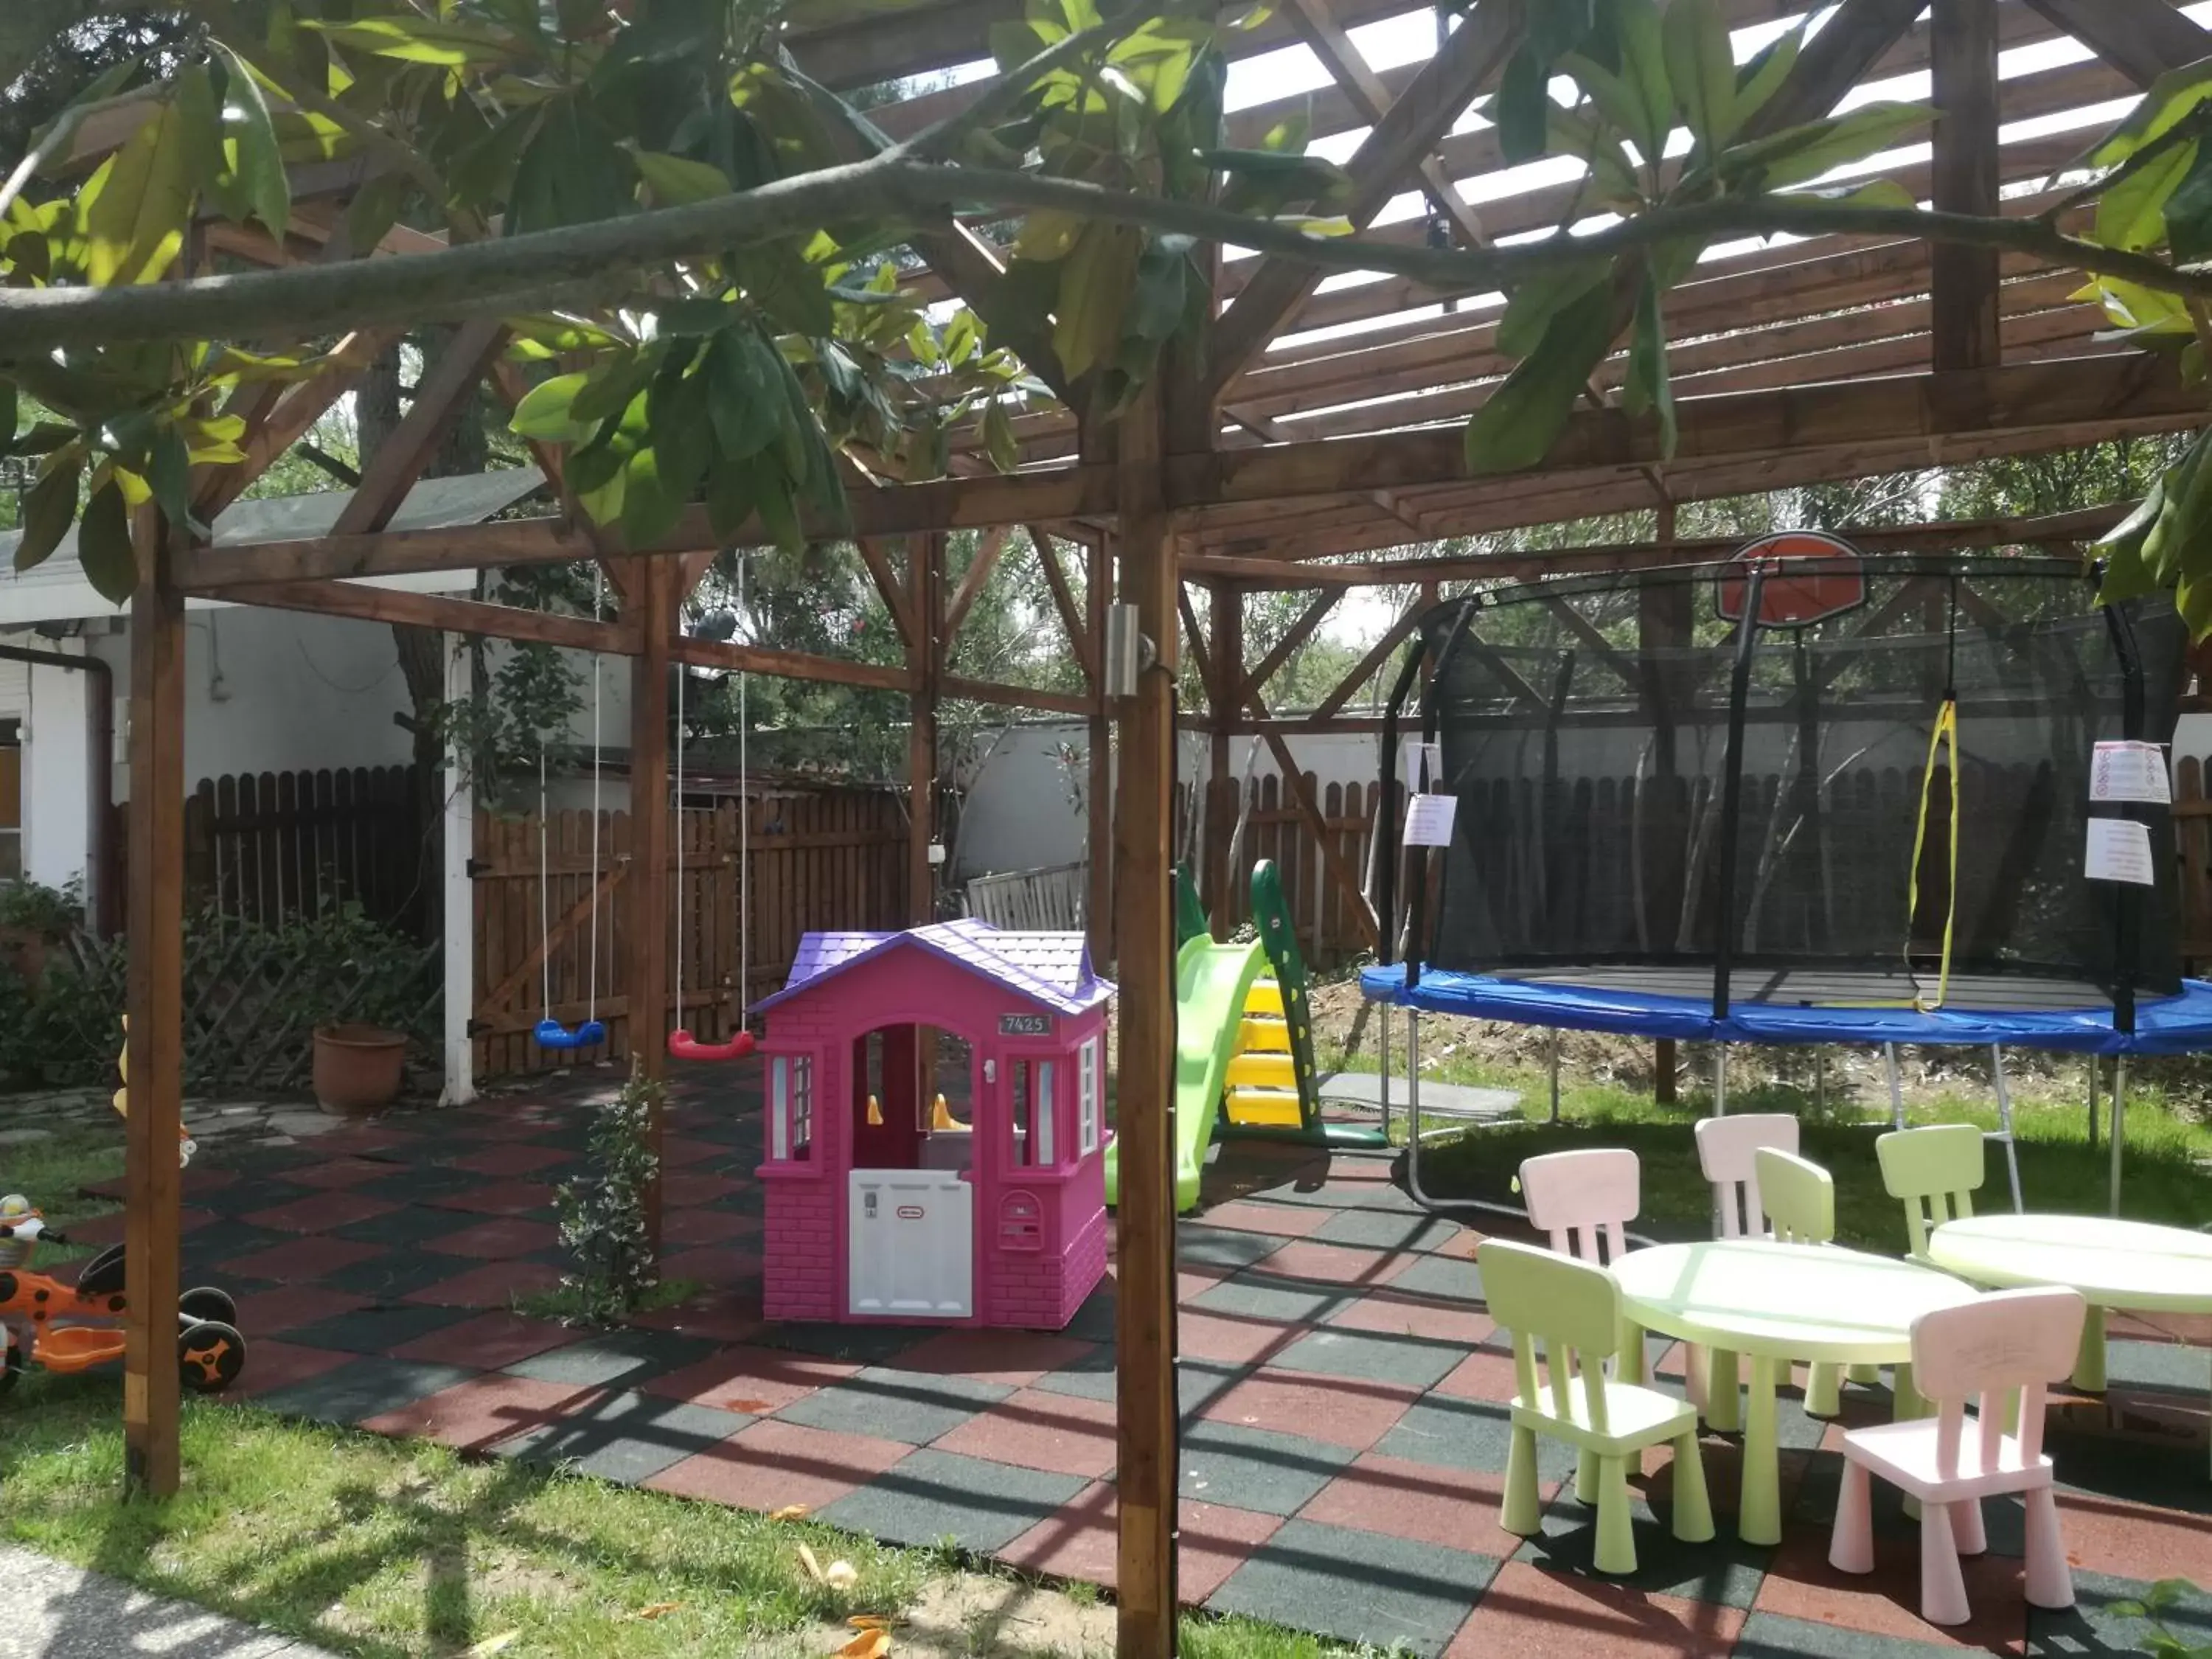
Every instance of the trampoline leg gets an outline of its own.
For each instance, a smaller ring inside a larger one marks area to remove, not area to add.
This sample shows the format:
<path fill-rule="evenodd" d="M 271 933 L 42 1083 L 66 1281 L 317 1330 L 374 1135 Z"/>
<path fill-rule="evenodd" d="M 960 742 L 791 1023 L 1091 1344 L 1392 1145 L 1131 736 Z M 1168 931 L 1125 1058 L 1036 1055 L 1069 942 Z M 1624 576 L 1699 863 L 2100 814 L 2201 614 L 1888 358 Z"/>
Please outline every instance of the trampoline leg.
<path fill-rule="evenodd" d="M 2087 1121 L 2088 1146 L 2093 1154 L 2096 1151 L 2099 1137 L 2098 1102 L 2101 1062 L 2100 1056 L 2093 1054 L 2088 1057 Z"/>
<path fill-rule="evenodd" d="M 1905 1117 L 1901 1092 L 1901 1079 L 1894 1043 L 1885 1043 L 1884 1048 L 1885 1062 L 1892 1109 L 1893 1129 L 1902 1130 L 1905 1126 Z"/>
<path fill-rule="evenodd" d="M 2001 1045 L 1992 1044 L 1993 1077 L 2000 1117 L 2000 1138 L 2003 1143 L 2013 1203 L 2016 1215 L 2025 1212 L 2018 1165 L 2012 1106 Z"/>
<path fill-rule="evenodd" d="M 1378 1040 L 1380 1072 L 1379 1086 L 1381 1129 L 1386 1148 L 1389 1141 L 1391 1109 L 1390 1090 L 1390 1065 L 1391 1054 L 1390 1035 L 1392 1022 L 1391 1005 L 1385 1003 L 1381 1020 Z"/>
<path fill-rule="evenodd" d="M 2125 1108 L 2127 1087 L 2127 1064 L 2125 1055 L 2116 1058 L 2110 1115 L 2110 1210 L 2116 1218 L 2120 1213 Z"/>
<path fill-rule="evenodd" d="M 1548 1059 L 1549 1071 L 1549 1122 L 1556 1125 L 1560 1120 L 1560 1040 L 1558 1030 L 1554 1027 L 1550 1035 Z"/>
<path fill-rule="evenodd" d="M 1715 1043 L 1714 1048 L 1714 1115 L 1724 1117 L 1727 1114 L 1727 1086 L 1728 1083 L 1727 1056 L 1728 1051 L 1726 1043 Z"/>
<path fill-rule="evenodd" d="M 1816 1118 L 1825 1116 L 1825 1048 L 1815 1047 L 1815 1072 L 1814 1107 Z"/>

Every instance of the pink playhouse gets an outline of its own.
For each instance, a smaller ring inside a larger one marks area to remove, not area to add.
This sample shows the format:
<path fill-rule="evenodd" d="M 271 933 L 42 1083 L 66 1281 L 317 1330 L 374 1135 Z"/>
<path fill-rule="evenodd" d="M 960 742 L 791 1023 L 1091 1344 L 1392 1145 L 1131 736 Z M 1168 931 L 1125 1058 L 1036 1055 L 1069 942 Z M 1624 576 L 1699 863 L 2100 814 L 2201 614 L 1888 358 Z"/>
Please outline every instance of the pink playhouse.
<path fill-rule="evenodd" d="M 764 1312 L 772 1319 L 1060 1328 L 1104 1275 L 1108 1231 L 1103 1191 L 1105 1008 L 1115 988 L 1093 974 L 1082 934 L 1002 931 L 965 919 L 895 933 L 806 933 L 784 989 L 763 1001 L 766 1075 Z"/>

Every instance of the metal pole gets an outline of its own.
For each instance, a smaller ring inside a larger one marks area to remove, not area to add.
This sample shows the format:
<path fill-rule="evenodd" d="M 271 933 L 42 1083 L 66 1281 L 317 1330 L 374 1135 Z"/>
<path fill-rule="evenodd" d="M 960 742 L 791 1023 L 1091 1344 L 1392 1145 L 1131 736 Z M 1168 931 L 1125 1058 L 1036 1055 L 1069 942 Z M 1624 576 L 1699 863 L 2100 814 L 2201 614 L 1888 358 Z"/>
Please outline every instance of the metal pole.
<path fill-rule="evenodd" d="M 2123 1159 L 2124 1139 L 2124 1124 L 2127 1091 L 2127 1064 L 2125 1055 L 2116 1057 L 2110 1116 L 2110 1210 L 2114 1218 L 2120 1214 Z"/>
<path fill-rule="evenodd" d="M 1390 1099 L 1391 1043 L 1390 1036 L 1395 1004 L 1384 1002 L 1379 1038 L 1381 1129 L 1387 1147 L 1391 1112 Z M 1410 1139 L 1419 1139 L 1416 1133 Z"/>
<path fill-rule="evenodd" d="M 1993 1075 L 2000 1118 L 2000 1130 L 1997 1136 L 2004 1146 L 2014 1206 L 2016 1214 L 2025 1212 L 2017 1158 L 2012 1107 L 2001 1044 L 1992 1044 Z"/>
<path fill-rule="evenodd" d="M 1816 1118 L 1825 1116 L 1825 1048 L 1815 1047 L 1815 1079 L 1814 1104 Z"/>
<path fill-rule="evenodd" d="M 1900 1073 L 1894 1043 L 1885 1043 L 1884 1049 L 1887 1074 L 1892 1107 L 1893 1129 L 1902 1130 L 1905 1126 L 1905 1115 L 1902 1098 Z"/>
<path fill-rule="evenodd" d="M 1555 1027 L 1549 1036 L 1549 1123 L 1557 1124 L 1560 1119 L 1560 1036 Z"/>
<path fill-rule="evenodd" d="M 2096 1149 L 2099 1138 L 2098 1103 L 2101 1058 L 2093 1054 L 2088 1057 L 2087 1072 L 2087 1119 L 2088 1146 L 2093 1154 Z"/>
<path fill-rule="evenodd" d="M 1727 1092 L 1728 1079 L 1727 1064 L 1728 1047 L 1723 1042 L 1713 1044 L 1714 1060 L 1714 1116 L 1727 1115 Z"/>

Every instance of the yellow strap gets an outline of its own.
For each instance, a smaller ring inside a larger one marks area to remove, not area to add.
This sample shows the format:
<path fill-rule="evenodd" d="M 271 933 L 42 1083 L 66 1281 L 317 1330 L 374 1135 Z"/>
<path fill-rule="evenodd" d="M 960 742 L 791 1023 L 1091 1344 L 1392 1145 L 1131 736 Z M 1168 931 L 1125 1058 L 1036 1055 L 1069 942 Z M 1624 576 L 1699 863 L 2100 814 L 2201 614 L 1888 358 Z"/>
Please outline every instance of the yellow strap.
<path fill-rule="evenodd" d="M 1909 884 L 1905 956 L 1908 975 L 1911 972 L 1911 952 L 1913 924 L 1916 920 L 1919 878 L 1938 748 L 1948 745 L 1950 802 L 1947 907 L 1936 994 L 1932 1000 L 1917 994 L 1909 1005 L 1926 1012 L 1942 1007 L 1946 998 L 1954 946 L 1960 837 L 1960 783 L 1957 743 L 1957 708 L 1955 699 L 1947 696 L 1932 726 L 1923 774 Z"/>

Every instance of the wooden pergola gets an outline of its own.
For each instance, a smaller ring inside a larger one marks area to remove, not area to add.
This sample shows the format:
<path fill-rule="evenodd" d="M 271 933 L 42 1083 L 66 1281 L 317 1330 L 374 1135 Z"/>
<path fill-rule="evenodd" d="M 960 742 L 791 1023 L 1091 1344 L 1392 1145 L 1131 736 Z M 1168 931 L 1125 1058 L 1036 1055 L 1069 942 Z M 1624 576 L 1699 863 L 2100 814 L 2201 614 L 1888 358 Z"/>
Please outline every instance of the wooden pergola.
<path fill-rule="evenodd" d="M 1372 729 L 1346 708 L 1411 635 L 1419 604 L 1380 633 L 1343 683 L 1307 715 L 1273 717 L 1270 680 L 1352 586 L 1444 583 L 1681 561 L 1712 550 L 1673 535 L 1679 503 L 2195 427 L 2207 407 L 2166 359 L 2100 339 L 2101 312 L 2072 298 L 2079 276 L 1990 250 L 1834 235 L 1717 247 L 1668 301 L 1680 429 L 1674 454 L 1615 405 L 1625 359 L 1612 358 L 1541 465 L 1480 481 L 1467 475 L 1461 423 L 1510 365 L 1496 349 L 1496 296 L 1428 291 L 1401 278 L 1328 283 L 1286 256 L 1218 258 L 1212 332 L 1203 354 L 1177 353 L 1118 420 L 1088 422 L 1045 341 L 1001 337 L 1059 396 L 1016 420 L 1021 467 L 1000 476 L 980 453 L 955 452 L 951 478 L 897 486 L 853 471 L 850 532 L 904 645 L 903 664 L 884 666 L 684 635 L 680 605 L 722 546 L 697 506 L 658 544 L 628 548 L 575 511 L 435 532 L 385 528 L 464 403 L 486 380 L 510 404 L 525 392 L 496 320 L 461 324 L 327 537 L 222 548 L 169 539 L 148 550 L 134 601 L 131 696 L 129 1272 L 134 1292 L 125 1408 L 131 1479 L 155 1494 L 178 1485 L 178 1377 L 165 1322 L 178 1283 L 185 598 L 196 595 L 602 652 L 632 662 L 633 776 L 666 776 L 668 667 L 676 663 L 895 690 L 912 699 L 913 892 L 926 896 L 938 706 L 948 697 L 1052 712 L 1090 722 L 1092 925 L 1111 941 L 1120 982 L 1120 1652 L 1173 1651 L 1176 1425 L 1170 1133 L 1175 1014 L 1170 867 L 1178 720 L 1211 735 L 1210 787 L 1230 790 L 1232 738 L 1263 738 L 1302 817 L 1321 817 L 1285 742 L 1291 733 Z M 1768 131 L 1824 115 L 1866 83 L 1926 73 L 1901 93 L 1941 107 L 1929 155 L 1881 168 L 1940 209 L 2033 216 L 2060 198 L 2044 181 L 2162 70 L 2212 55 L 2212 37 L 2165 0 L 1840 0 L 1757 123 Z M 1236 144 L 1310 105 L 1314 139 L 1358 131 L 1350 217 L 1382 240 L 1487 242 L 1553 225 L 1572 211 L 1573 185 L 1504 169 L 1492 127 L 1464 121 L 1519 40 L 1522 0 L 1483 0 L 1423 58 L 1376 70 L 1346 31 L 1404 12 L 1403 0 L 1291 0 L 1232 49 L 1244 58 L 1304 43 L 1330 77 L 1321 91 L 1249 106 L 1230 118 Z M 989 58 L 988 27 L 1020 9 L 1007 0 L 801 0 L 786 44 L 808 74 L 841 90 L 933 75 Z M 948 646 L 1012 537 L 1030 537 L 1087 690 L 1075 696 L 967 680 L 947 672 Z M 603 562 L 621 611 L 608 623 L 348 584 L 351 576 L 588 560 Z M 240 390 L 249 460 L 196 481 L 205 521 L 314 425 L 398 331 L 366 328 L 305 383 Z M 396 231 L 375 251 L 346 246 L 344 207 L 369 163 L 302 169 L 285 239 L 210 223 L 200 250 L 273 264 L 429 252 L 438 239 Z M 666 1004 L 667 790 L 636 789 L 629 995 L 647 1010 Z M 1497 556 L 1389 556 L 1393 548 L 1635 509 L 1656 511 L 1653 541 Z M 980 228 L 956 222 L 915 239 L 915 290 L 961 297 L 990 323 L 1005 258 Z M 2078 542 L 2113 521 L 2101 509 L 2040 522 L 1930 525 L 1860 538 L 1899 550 Z M 1261 589 L 1314 595 L 1282 642 L 1248 669 L 1243 596 Z M 1105 617 L 1119 602 L 1155 651 L 1131 696 L 1106 696 Z M 957 85 L 870 112 L 893 138 L 916 133 L 975 94 Z M 1732 25 L 1749 28 L 1802 12 L 1794 0 L 1723 0 Z M 1203 884 L 1223 892 L 1230 812 L 1211 812 Z M 978 553 L 948 592 L 947 532 L 984 532 Z M 1177 710 L 1177 669 L 1186 650 L 1201 672 L 1205 710 Z M 1644 614 L 1651 643 L 1678 636 L 1686 617 Z M 649 1075 L 664 1062 L 645 1018 L 635 1058 Z M 2042 46 L 2021 74 L 2000 74 L 2000 52 Z M 562 496 L 560 451 L 538 445 L 536 459 Z"/>

